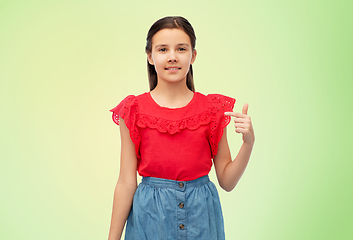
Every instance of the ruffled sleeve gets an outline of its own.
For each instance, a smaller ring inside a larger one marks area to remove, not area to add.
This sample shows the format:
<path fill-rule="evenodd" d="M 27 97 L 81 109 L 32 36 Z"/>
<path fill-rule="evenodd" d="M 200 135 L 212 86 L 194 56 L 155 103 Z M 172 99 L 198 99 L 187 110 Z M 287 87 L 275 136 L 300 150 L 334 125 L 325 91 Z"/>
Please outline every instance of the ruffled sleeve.
<path fill-rule="evenodd" d="M 138 158 L 140 158 L 140 154 L 139 149 L 141 140 L 139 132 L 136 123 L 138 119 L 139 113 L 138 105 L 137 101 L 136 96 L 132 95 L 129 95 L 123 100 L 114 108 L 110 110 L 112 113 L 112 118 L 114 122 L 118 125 L 119 125 L 119 118 L 120 116 L 124 120 L 125 124 L 129 130 L 132 141 L 135 145 L 136 155 L 137 153 Z"/>
<path fill-rule="evenodd" d="M 236 100 L 233 98 L 218 94 L 207 94 L 208 101 L 208 105 L 211 118 L 209 133 L 209 141 L 211 149 L 211 153 L 212 159 L 217 154 L 218 144 L 223 134 L 224 129 L 229 123 L 232 117 L 228 116 L 225 116 L 223 112 L 232 111 Z"/>

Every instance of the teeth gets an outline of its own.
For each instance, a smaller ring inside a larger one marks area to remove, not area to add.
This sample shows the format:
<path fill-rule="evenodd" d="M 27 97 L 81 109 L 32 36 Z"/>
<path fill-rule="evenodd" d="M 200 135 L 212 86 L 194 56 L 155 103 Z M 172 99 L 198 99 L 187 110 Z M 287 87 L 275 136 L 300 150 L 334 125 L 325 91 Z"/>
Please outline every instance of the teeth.
<path fill-rule="evenodd" d="M 170 70 L 178 70 L 180 68 L 167 68 Z"/>

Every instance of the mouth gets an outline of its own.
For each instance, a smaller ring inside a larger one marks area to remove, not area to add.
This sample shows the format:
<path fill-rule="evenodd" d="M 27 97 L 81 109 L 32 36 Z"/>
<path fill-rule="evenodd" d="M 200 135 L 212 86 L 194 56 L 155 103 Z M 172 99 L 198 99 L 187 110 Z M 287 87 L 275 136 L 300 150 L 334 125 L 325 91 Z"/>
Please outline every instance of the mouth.
<path fill-rule="evenodd" d="M 169 68 L 165 68 L 165 70 L 174 71 L 179 70 L 182 68 L 176 67 L 167 67 Z"/>

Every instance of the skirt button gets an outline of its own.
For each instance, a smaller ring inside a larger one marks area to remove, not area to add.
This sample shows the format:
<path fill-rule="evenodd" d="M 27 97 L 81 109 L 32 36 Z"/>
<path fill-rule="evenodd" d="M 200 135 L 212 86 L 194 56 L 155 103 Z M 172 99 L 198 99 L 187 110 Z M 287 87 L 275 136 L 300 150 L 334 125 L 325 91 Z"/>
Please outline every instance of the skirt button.
<path fill-rule="evenodd" d="M 184 187 L 184 183 L 182 182 L 180 182 L 179 185 L 180 188 L 183 188 Z"/>
<path fill-rule="evenodd" d="M 182 203 L 179 203 L 179 207 L 182 208 L 184 208 L 184 203 L 180 202 Z"/>
<path fill-rule="evenodd" d="M 182 231 L 185 227 L 184 224 L 180 224 L 179 226 Z"/>

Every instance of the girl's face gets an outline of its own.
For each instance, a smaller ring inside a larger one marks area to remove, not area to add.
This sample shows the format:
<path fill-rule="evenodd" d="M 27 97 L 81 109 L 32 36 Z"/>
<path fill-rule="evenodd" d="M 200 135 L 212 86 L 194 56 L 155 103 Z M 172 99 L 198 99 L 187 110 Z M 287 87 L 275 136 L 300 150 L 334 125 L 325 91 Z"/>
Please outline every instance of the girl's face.
<path fill-rule="evenodd" d="M 149 63 L 154 66 L 157 73 L 158 83 L 162 81 L 170 82 L 170 83 L 182 81 L 186 81 L 186 76 L 189 70 L 189 66 L 195 61 L 196 54 L 196 50 L 192 48 L 189 36 L 181 29 L 170 29 L 166 28 L 159 31 L 153 36 L 152 41 L 152 52 L 147 54 Z"/>

